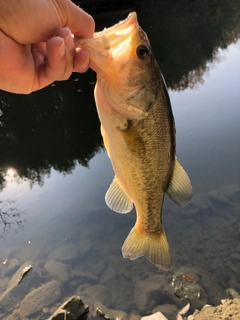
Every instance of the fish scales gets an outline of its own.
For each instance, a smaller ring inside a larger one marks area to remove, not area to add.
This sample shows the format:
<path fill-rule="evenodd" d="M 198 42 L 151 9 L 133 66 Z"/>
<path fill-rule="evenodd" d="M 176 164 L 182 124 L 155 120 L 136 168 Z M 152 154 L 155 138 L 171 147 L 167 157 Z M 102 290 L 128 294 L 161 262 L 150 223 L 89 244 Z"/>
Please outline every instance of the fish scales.
<path fill-rule="evenodd" d="M 101 125 L 101 131 L 106 149 L 116 175 L 105 196 L 106 203 L 111 209 L 120 213 L 130 212 L 135 204 L 137 218 L 135 226 L 131 230 L 122 247 L 123 256 L 132 260 L 142 256 L 146 257 L 159 268 L 168 270 L 171 266 L 171 257 L 166 235 L 162 222 L 162 208 L 165 193 L 180 206 L 186 205 L 192 198 L 192 188 L 188 176 L 178 161 L 176 155 L 175 126 L 169 97 L 163 77 L 153 54 L 147 35 L 139 26 L 136 13 L 132 12 L 125 20 L 112 27 L 96 33 L 93 39 L 75 39 L 76 45 L 90 52 L 91 68 L 97 72 L 97 81 L 94 92 L 97 109 Z"/>
<path fill-rule="evenodd" d="M 144 230 L 151 233 L 161 230 L 160 219 L 160 214 L 155 214 L 161 212 L 162 202 L 164 194 L 167 188 L 171 173 L 171 164 L 174 159 L 174 141 L 173 118 L 170 107 L 160 101 L 168 101 L 167 97 L 163 100 L 160 94 L 156 96 L 156 100 L 146 119 L 138 120 L 131 120 L 126 130 L 115 130 L 118 126 L 119 121 L 115 114 L 111 115 L 111 121 L 108 120 L 110 116 L 108 112 L 106 119 L 100 114 L 99 116 L 103 127 L 108 127 L 108 131 L 112 133 L 108 138 L 110 146 L 113 146 L 114 150 L 109 149 L 110 157 L 113 162 L 113 168 L 119 179 L 124 185 L 128 195 L 132 199 L 136 206 L 136 210 L 141 214 L 138 218 Z M 114 169 L 114 158 L 117 158 L 118 168 Z M 158 87 L 163 86 L 163 83 L 159 83 Z M 155 179 L 159 177 L 162 179 Z"/>

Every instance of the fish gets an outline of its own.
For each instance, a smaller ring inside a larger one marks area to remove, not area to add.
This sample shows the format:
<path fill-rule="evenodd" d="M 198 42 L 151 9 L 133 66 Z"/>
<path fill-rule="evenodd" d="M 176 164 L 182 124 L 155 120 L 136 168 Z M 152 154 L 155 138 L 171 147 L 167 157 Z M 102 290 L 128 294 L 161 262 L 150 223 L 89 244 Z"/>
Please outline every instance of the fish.
<path fill-rule="evenodd" d="M 132 260 L 144 256 L 157 267 L 164 270 L 170 270 L 172 262 L 169 245 L 162 221 L 162 209 L 165 193 L 179 205 L 184 206 L 192 200 L 192 187 L 189 177 L 179 162 L 176 155 L 176 130 L 170 100 L 164 79 L 154 55 L 147 35 L 139 25 L 136 12 L 131 12 L 126 19 L 112 26 L 94 34 L 93 38 L 88 39 L 74 38 L 76 47 L 88 50 L 90 57 L 90 66 L 96 73 L 97 79 L 94 91 L 95 100 L 98 114 L 101 124 L 101 132 L 108 157 L 110 158 L 115 176 L 105 196 L 106 203 L 111 210 L 124 214 L 130 212 L 135 205 L 136 212 L 136 222 L 123 244 L 122 249 L 123 257 Z"/>

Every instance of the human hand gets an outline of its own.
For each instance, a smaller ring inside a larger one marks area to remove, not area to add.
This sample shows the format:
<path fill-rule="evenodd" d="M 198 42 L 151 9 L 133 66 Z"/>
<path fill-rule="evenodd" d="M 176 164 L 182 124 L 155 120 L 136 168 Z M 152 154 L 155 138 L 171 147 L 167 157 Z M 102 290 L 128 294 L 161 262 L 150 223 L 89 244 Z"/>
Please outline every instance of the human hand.
<path fill-rule="evenodd" d="M 11 92 L 27 94 L 40 89 L 50 84 L 56 80 L 67 80 L 73 71 L 80 72 L 85 72 L 89 66 L 89 56 L 88 52 L 80 49 L 76 49 L 73 41 L 72 34 L 84 38 L 88 38 L 93 36 L 94 28 L 94 22 L 91 16 L 79 8 L 69 0 L 0 0 L 0 89 Z"/>

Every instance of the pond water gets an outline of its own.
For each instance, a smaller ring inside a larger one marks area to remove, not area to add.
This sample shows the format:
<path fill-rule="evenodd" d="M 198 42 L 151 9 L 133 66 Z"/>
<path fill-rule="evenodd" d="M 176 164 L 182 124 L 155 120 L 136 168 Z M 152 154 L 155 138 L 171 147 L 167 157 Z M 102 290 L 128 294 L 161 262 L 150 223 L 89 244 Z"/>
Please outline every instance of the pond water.
<path fill-rule="evenodd" d="M 173 2 L 167 4 L 157 1 L 142 2 L 124 1 L 120 9 L 116 2 L 99 3 L 92 1 L 81 6 L 95 17 L 97 30 L 111 25 L 126 17 L 129 12 L 136 10 L 140 24 L 148 34 L 158 62 L 167 82 L 177 129 L 177 156 L 190 176 L 194 191 L 193 201 L 187 208 L 180 208 L 166 197 L 163 210 L 163 221 L 169 242 L 173 261 L 172 270 L 168 272 L 159 270 L 143 257 L 133 261 L 122 258 L 121 245 L 135 222 L 135 210 L 126 215 L 120 215 L 110 210 L 104 202 L 104 196 L 113 177 L 111 164 L 103 148 L 93 96 L 95 74 L 90 70 L 85 75 L 74 74 L 67 82 L 58 82 L 45 89 L 27 96 L 16 95 L 0 92 L 0 240 L 0 318 L 6 319 L 11 314 L 11 319 L 47 319 L 66 299 L 75 294 L 80 295 L 92 310 L 95 302 L 99 301 L 109 308 L 125 311 L 129 315 L 148 315 L 158 306 L 169 305 L 166 314 L 169 320 L 174 319 L 174 305 L 180 308 L 187 303 L 174 294 L 171 284 L 173 275 L 180 272 L 193 276 L 201 293 L 200 298 L 190 300 L 192 308 L 199 308 L 206 303 L 217 304 L 227 296 L 226 291 L 230 287 L 240 292 L 240 107 L 240 19 L 240 5 L 236 0 L 225 3 L 211 1 L 186 1 L 180 5 Z M 53 295 L 34 304 L 34 295 L 39 287 L 51 282 L 56 288 Z M 33 268 L 22 282 L 22 292 L 13 286 L 14 274 L 30 263 Z"/>

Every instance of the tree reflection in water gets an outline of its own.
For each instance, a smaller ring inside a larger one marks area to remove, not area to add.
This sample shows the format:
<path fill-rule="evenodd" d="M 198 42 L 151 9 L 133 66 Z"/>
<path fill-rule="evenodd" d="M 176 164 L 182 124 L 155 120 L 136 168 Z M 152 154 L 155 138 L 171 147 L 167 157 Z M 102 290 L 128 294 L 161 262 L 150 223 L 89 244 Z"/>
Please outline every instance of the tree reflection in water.
<path fill-rule="evenodd" d="M 23 212 L 13 206 L 15 202 L 16 201 L 12 200 L 9 199 L 4 201 L 0 201 L 0 241 L 1 239 L 5 240 L 9 233 L 12 232 L 17 232 L 24 229 L 24 225 L 26 221 L 26 219 L 22 218 Z"/>
<path fill-rule="evenodd" d="M 103 147 L 93 95 L 93 89 L 95 81 L 95 74 L 90 70 L 85 74 L 73 74 L 69 80 L 64 82 L 58 82 L 40 91 L 25 96 L 21 95 L 15 95 L 0 91 L 0 190 L 6 186 L 6 170 L 10 167 L 15 168 L 18 174 L 18 179 L 29 180 L 31 185 L 35 183 L 43 185 L 45 176 L 50 174 L 51 168 L 67 174 L 72 172 L 78 162 L 86 167 L 90 159 Z M 109 1 L 105 0 L 83 0 L 80 4 L 83 9 L 92 14 L 96 22 L 96 29 L 99 30 L 112 25 L 125 18 L 133 10 L 137 11 L 140 24 L 149 36 L 154 52 L 169 88 L 176 90 L 183 90 L 187 88 L 193 88 L 202 83 L 204 76 L 213 63 L 217 62 L 219 49 L 224 49 L 231 43 L 236 42 L 240 35 L 240 0 L 221 1 L 217 0 L 174 1 L 154 0 L 150 1 L 144 0 L 126 0 L 122 1 L 114 0 Z M 74 2 L 79 5 L 79 0 Z"/>
<path fill-rule="evenodd" d="M 83 75 L 74 74 L 68 82 L 57 82 L 53 85 L 42 90 L 26 96 L 22 95 L 15 95 L 4 92 L 0 92 L 0 107 L 1 111 L 0 140 L 1 147 L 0 162 L 0 189 L 3 189 L 6 184 L 6 172 L 9 167 L 15 168 L 17 174 L 16 179 L 29 180 L 31 185 L 35 183 L 42 185 L 44 182 L 44 177 L 50 174 L 51 168 L 67 174 L 72 172 L 77 163 L 87 167 L 89 160 L 103 147 L 99 127 L 99 122 L 94 102 L 93 93 L 93 89 L 95 81 L 95 73 L 89 72 Z"/>

